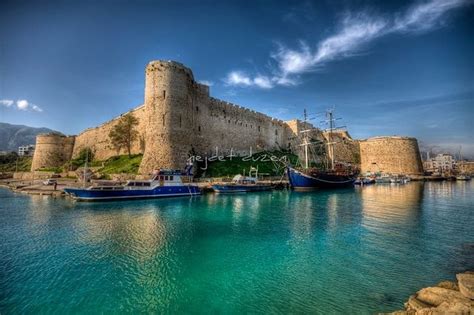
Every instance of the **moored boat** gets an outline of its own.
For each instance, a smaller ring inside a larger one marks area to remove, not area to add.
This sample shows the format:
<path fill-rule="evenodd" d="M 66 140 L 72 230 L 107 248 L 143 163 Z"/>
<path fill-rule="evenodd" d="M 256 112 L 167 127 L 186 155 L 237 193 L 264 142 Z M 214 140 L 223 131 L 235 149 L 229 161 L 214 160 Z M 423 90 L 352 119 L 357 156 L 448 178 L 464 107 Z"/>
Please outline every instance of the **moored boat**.
<path fill-rule="evenodd" d="M 301 169 L 297 169 L 291 166 L 287 166 L 286 170 L 290 186 L 294 190 L 304 191 L 318 189 L 324 189 L 353 187 L 357 175 L 352 169 L 352 168 L 342 163 L 336 163 L 334 159 L 334 152 L 332 136 L 334 129 L 335 131 L 333 114 L 331 110 L 328 110 L 326 114 L 328 119 L 329 125 L 327 136 L 327 147 L 328 167 L 317 169 L 309 167 L 308 150 L 310 143 L 308 137 L 309 130 L 302 131 L 303 135 L 303 144 L 305 157 L 305 161 L 304 165 Z M 304 115 L 306 124 L 307 118 L 306 109 Z"/>
<path fill-rule="evenodd" d="M 322 189 L 341 188 L 352 187 L 356 179 L 353 175 L 349 174 L 343 174 L 335 172 L 319 171 L 313 171 L 315 172 L 299 170 L 291 167 L 287 167 L 287 172 L 290 185 L 294 190 L 301 191 L 311 190 L 318 189 Z"/>
<path fill-rule="evenodd" d="M 467 181 L 471 179 L 472 178 L 468 175 L 461 175 L 463 174 L 456 176 L 456 180 L 459 181 Z"/>
<path fill-rule="evenodd" d="M 243 193 L 250 192 L 267 191 L 272 189 L 272 186 L 269 184 L 258 183 L 257 177 L 246 176 L 240 175 L 235 175 L 231 183 L 218 184 L 212 185 L 213 190 L 217 193 Z"/>
<path fill-rule="evenodd" d="M 375 179 L 367 177 L 363 178 L 357 178 L 354 183 L 354 185 L 370 185 L 375 183 Z"/>
<path fill-rule="evenodd" d="M 75 200 L 84 201 L 115 200 L 153 198 L 157 198 L 200 195 L 201 191 L 198 186 L 188 183 L 183 183 L 183 178 L 190 178 L 189 168 L 188 171 L 184 172 L 173 170 L 161 170 L 154 174 L 150 180 L 132 180 L 128 181 L 123 185 L 104 185 L 92 186 L 85 188 L 65 188 L 64 191 Z"/>
<path fill-rule="evenodd" d="M 391 178 L 390 175 L 386 174 L 382 174 L 382 175 L 376 177 L 375 181 L 377 184 L 382 183 L 389 183 L 391 182 Z"/>

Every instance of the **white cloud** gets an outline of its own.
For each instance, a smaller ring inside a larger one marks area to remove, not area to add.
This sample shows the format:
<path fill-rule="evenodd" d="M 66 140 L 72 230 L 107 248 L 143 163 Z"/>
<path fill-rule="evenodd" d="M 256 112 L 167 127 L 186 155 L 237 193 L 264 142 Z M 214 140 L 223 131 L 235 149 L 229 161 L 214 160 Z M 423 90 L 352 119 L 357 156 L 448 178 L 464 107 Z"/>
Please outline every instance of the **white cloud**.
<path fill-rule="evenodd" d="M 21 110 L 25 110 L 25 111 L 27 110 L 29 106 L 29 102 L 26 100 L 19 100 L 15 103 L 17 104 L 17 108 Z"/>
<path fill-rule="evenodd" d="M 252 84 L 252 79 L 249 77 L 244 73 L 240 71 L 233 71 L 229 73 L 227 77 L 224 81 L 229 85 L 244 86 L 251 86 Z"/>
<path fill-rule="evenodd" d="M 9 106 L 13 105 L 14 101 L 12 100 L 7 99 L 3 99 L 1 100 L 0 101 L 0 105 L 6 106 L 7 107 L 11 107 Z"/>
<path fill-rule="evenodd" d="M 317 64 L 338 58 L 347 56 L 356 51 L 363 45 L 382 35 L 383 35 L 388 22 L 381 18 L 372 18 L 366 13 L 362 13 L 355 15 L 346 15 L 342 22 L 342 26 L 339 32 L 334 35 L 327 38 L 319 44 L 312 60 L 312 64 Z"/>
<path fill-rule="evenodd" d="M 417 33 L 431 30 L 442 25 L 443 17 L 451 10 L 473 3 L 473 0 L 430 0 L 432 1 L 418 2 L 403 13 L 388 17 L 379 16 L 365 12 L 344 15 L 336 32 L 322 40 L 312 49 L 306 43 L 301 41 L 299 49 L 290 49 L 280 44 L 276 52 L 270 55 L 272 59 L 276 61 L 276 67 L 273 71 L 273 75 L 270 80 L 267 76 L 258 75 L 254 78 L 241 71 L 231 71 L 225 80 L 228 85 L 241 86 L 255 86 L 268 89 L 278 85 L 290 86 L 298 84 L 298 75 L 315 70 L 322 67 L 328 62 L 339 59 L 350 57 L 360 53 L 361 49 L 376 39 L 385 35 L 393 33 Z"/>
<path fill-rule="evenodd" d="M 273 87 L 273 84 L 271 80 L 266 76 L 259 75 L 253 79 L 253 83 L 260 88 L 269 89 Z"/>
<path fill-rule="evenodd" d="M 201 83 L 199 84 L 203 84 L 209 86 L 213 86 L 214 84 L 214 82 L 206 80 L 201 80 L 197 82 Z"/>
<path fill-rule="evenodd" d="M 42 112 L 43 112 L 43 109 L 42 109 L 36 105 L 32 105 L 31 107 L 33 111 Z"/>
<path fill-rule="evenodd" d="M 13 108 L 15 108 L 22 111 L 27 111 L 29 110 L 39 112 L 43 112 L 43 109 L 36 105 L 31 103 L 24 99 L 22 99 L 16 101 L 16 107 Z M 8 107 L 13 107 L 11 106 L 15 103 L 13 100 L 3 99 L 4 100 L 0 100 L 0 105 L 2 105 Z"/>
<path fill-rule="evenodd" d="M 405 14 L 396 16 L 392 31 L 401 31 L 405 32 L 414 31 L 424 31 L 432 29 L 440 25 L 439 24 L 442 20 L 444 14 L 453 9 L 472 3 L 472 1 L 466 0 L 433 0 L 412 6 Z"/>
<path fill-rule="evenodd" d="M 256 77 L 252 78 L 243 72 L 239 71 L 233 71 L 229 73 L 224 81 L 227 85 L 232 86 L 256 86 L 263 89 L 269 89 L 274 87 L 273 79 L 267 76 L 261 75 L 257 75 Z"/>

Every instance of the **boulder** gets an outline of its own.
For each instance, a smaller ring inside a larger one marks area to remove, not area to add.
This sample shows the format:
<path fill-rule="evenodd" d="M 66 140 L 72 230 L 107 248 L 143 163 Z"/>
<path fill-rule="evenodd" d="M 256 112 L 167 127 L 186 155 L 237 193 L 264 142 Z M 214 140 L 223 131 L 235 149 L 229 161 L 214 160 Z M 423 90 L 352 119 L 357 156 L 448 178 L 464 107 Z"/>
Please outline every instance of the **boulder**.
<path fill-rule="evenodd" d="M 439 283 L 435 286 L 437 287 L 459 291 L 459 287 L 458 286 L 455 282 L 449 281 L 443 281 Z"/>
<path fill-rule="evenodd" d="M 463 303 L 453 302 L 443 302 L 437 307 L 427 308 L 417 311 L 415 315 L 442 315 L 446 314 L 461 315 L 471 315 L 471 311 L 473 311 L 472 306 Z"/>
<path fill-rule="evenodd" d="M 429 287 L 421 290 L 417 292 L 416 297 L 419 300 L 427 304 L 430 304 L 436 307 L 445 302 L 457 302 L 461 303 L 470 304 L 471 301 L 458 291 L 443 288 L 435 287 Z"/>
<path fill-rule="evenodd" d="M 433 306 L 434 305 L 428 304 L 416 298 L 417 297 L 413 295 L 409 297 L 408 302 L 405 303 L 405 309 L 411 311 L 418 311 L 425 308 L 429 308 Z"/>
<path fill-rule="evenodd" d="M 472 300 L 474 300 L 474 273 L 468 272 L 464 273 L 461 273 L 456 275 L 458 282 L 459 289 L 461 294 L 468 298 Z"/>

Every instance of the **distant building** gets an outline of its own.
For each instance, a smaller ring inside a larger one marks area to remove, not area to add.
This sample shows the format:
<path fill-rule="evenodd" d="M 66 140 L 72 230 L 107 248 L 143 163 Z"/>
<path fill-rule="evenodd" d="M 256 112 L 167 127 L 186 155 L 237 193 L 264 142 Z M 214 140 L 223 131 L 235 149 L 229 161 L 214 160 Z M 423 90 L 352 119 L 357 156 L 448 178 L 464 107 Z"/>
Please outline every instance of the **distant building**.
<path fill-rule="evenodd" d="M 474 175 L 474 161 L 459 161 L 457 166 L 459 171 L 460 172 L 465 174 Z"/>
<path fill-rule="evenodd" d="M 448 154 L 438 154 L 436 157 L 432 158 L 428 158 L 424 163 L 424 167 L 425 171 L 435 172 L 442 173 L 451 172 L 455 170 L 456 168 L 456 161 L 454 157 L 452 155 Z"/>
<path fill-rule="evenodd" d="M 33 156 L 35 149 L 35 145 L 29 144 L 31 145 L 21 146 L 18 149 L 18 155 L 21 156 Z"/>

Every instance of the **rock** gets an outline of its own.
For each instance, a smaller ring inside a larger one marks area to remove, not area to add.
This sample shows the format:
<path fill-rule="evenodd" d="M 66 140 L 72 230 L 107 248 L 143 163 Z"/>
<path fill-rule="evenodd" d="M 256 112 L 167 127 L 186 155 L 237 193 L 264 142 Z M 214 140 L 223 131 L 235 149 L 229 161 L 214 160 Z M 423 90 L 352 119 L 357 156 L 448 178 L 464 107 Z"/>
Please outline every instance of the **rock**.
<path fill-rule="evenodd" d="M 437 307 L 430 308 L 426 308 L 416 312 L 416 315 L 442 315 L 446 314 L 465 315 L 470 315 L 473 310 L 472 306 L 466 304 L 454 302 L 443 302 Z"/>
<path fill-rule="evenodd" d="M 430 304 L 436 307 L 445 302 L 453 302 L 466 304 L 470 305 L 471 301 L 458 291 L 437 287 L 429 287 L 421 290 L 417 292 L 416 297 L 419 300 L 427 304 Z"/>
<path fill-rule="evenodd" d="M 408 301 L 405 305 L 406 310 L 410 310 L 417 311 L 425 308 L 429 308 L 433 306 L 434 305 L 428 304 L 416 298 L 417 297 L 413 295 L 411 296 L 410 296 Z"/>
<path fill-rule="evenodd" d="M 406 311 L 398 310 L 400 311 L 395 311 L 390 313 L 380 314 L 378 315 L 415 315 L 415 312 L 413 311 Z"/>
<path fill-rule="evenodd" d="M 461 294 L 468 298 L 472 300 L 474 300 L 474 273 L 468 272 L 465 273 L 457 274 L 456 277 L 458 281 L 459 291 L 460 289 Z"/>
<path fill-rule="evenodd" d="M 449 281 L 443 281 L 439 283 L 435 286 L 437 287 L 459 291 L 459 287 L 458 286 L 455 282 Z"/>

